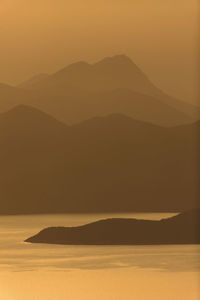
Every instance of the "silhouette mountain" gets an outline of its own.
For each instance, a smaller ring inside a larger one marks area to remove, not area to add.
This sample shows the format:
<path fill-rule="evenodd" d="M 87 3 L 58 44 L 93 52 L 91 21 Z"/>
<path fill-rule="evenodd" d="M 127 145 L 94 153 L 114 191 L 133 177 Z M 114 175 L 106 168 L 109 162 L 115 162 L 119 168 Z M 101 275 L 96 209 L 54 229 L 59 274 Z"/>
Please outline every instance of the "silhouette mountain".
<path fill-rule="evenodd" d="M 10 86 L 9 85 L 0 83 L 0 112 L 4 112 L 10 109 L 15 106 L 23 103 L 27 97 L 26 98 L 27 94 L 26 91 Z"/>
<path fill-rule="evenodd" d="M 74 63 L 51 75 L 44 75 L 34 78 L 20 86 L 21 90 L 17 88 L 15 97 L 14 88 L 9 87 L 13 90 L 13 95 L 8 95 L 7 91 L 0 91 L 0 111 L 3 112 L 8 109 L 17 104 L 24 104 L 34 106 L 50 114 L 63 122 L 74 124 L 91 118 L 97 116 L 103 116 L 108 114 L 119 113 L 125 114 L 135 119 L 153 123 L 158 125 L 169 126 L 191 123 L 199 118 L 199 108 L 170 97 L 154 86 L 144 73 L 126 56 L 122 55 L 106 58 L 92 65 L 85 62 Z"/>
<path fill-rule="evenodd" d="M 18 85 L 19 88 L 25 89 L 29 89 L 33 88 L 34 85 L 40 83 L 44 80 L 46 80 L 49 76 L 49 75 L 45 73 L 41 73 L 39 74 L 38 74 L 25 81 Z"/>
<path fill-rule="evenodd" d="M 117 55 L 113 57 L 108 57 L 92 65 L 85 62 L 80 62 L 72 64 L 54 74 L 45 81 L 35 85 L 35 88 L 44 88 L 45 85 L 49 87 L 52 86 L 55 88 L 70 86 L 89 91 L 93 91 L 97 92 L 119 90 L 130 90 L 136 93 L 132 98 L 135 100 L 138 94 L 151 96 L 162 101 L 187 115 L 194 115 L 196 110 L 195 107 L 189 104 L 185 103 L 167 95 L 153 85 L 146 75 L 137 67 L 131 59 L 124 55 Z M 154 105 L 151 110 L 155 109 Z M 177 115 L 177 120 L 179 119 Z"/>
<path fill-rule="evenodd" d="M 199 229 L 200 211 L 196 210 L 197 211 L 190 211 L 182 213 L 176 216 L 158 221 L 131 219 L 107 219 L 76 227 L 52 227 L 44 229 L 37 234 L 25 240 L 25 242 L 36 243 L 61 244 L 72 245 L 143 245 L 166 244 L 200 244 L 200 237 L 198 229 Z"/>
<path fill-rule="evenodd" d="M 26 143 L 28 138 L 32 142 L 41 138 L 44 139 L 52 139 L 52 138 L 56 139 L 57 135 L 62 133 L 62 134 L 66 131 L 67 127 L 65 124 L 63 124 L 52 117 L 41 111 L 33 107 L 28 106 L 24 105 L 16 106 L 7 112 L 0 115 L 0 138 L 2 143 L 4 141 L 12 143 L 17 141 L 19 142 Z"/>
<path fill-rule="evenodd" d="M 158 93 L 157 89 L 153 86 L 143 72 L 133 63 L 131 59 L 124 55 L 117 55 L 117 56 L 105 58 L 102 60 L 92 65 L 84 62 L 75 63 L 59 71 L 52 75 L 51 80 L 58 83 L 63 82 L 72 86 L 75 86 L 83 89 L 97 91 L 120 89 L 130 89 L 136 92 L 150 95 L 154 95 Z"/>
<path fill-rule="evenodd" d="M 103 117 L 97 117 L 72 126 L 67 126 L 35 108 L 24 106 L 20 106 L 0 115 L 0 145 L 1 149 L 0 162 L 0 187 L 2 200 L 0 214 L 45 213 L 83 212 L 144 211 L 180 211 L 198 206 L 198 172 L 199 150 L 198 145 L 200 122 L 187 125 L 167 128 L 135 120 L 129 117 L 119 114 L 114 114 Z"/>

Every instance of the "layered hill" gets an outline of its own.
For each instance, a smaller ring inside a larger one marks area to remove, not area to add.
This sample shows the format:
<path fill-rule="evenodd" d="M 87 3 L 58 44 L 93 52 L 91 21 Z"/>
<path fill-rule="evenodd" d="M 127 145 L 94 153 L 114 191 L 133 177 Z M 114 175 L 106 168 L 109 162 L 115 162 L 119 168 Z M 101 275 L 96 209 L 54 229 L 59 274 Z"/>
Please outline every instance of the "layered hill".
<path fill-rule="evenodd" d="M 30 105 L 43 110 L 63 122 L 74 124 L 91 118 L 97 116 L 104 116 L 109 114 L 118 113 L 125 114 L 135 119 L 153 123 L 158 125 L 169 126 L 191 123 L 199 118 L 199 109 L 196 107 L 173 98 L 167 95 L 153 85 L 146 75 L 137 67 L 131 59 L 124 55 L 119 55 L 106 58 L 94 64 L 89 64 L 85 62 L 74 63 L 51 75 L 40 74 L 25 82 L 16 88 L 9 87 L 10 91 L 0 87 L 0 111 L 2 112 L 12 107 L 17 104 L 23 104 Z"/>
<path fill-rule="evenodd" d="M 23 103 L 27 101 L 27 95 L 30 93 L 26 93 L 28 92 L 23 90 L 22 89 L 10 86 L 6 84 L 0 83 L 0 112 L 4 112 L 8 110 L 15 106 Z"/>
<path fill-rule="evenodd" d="M 130 219 L 107 219 L 76 227 L 51 227 L 44 229 L 34 236 L 29 238 L 24 242 L 37 243 L 59 244 L 72 245 L 146 245 L 179 244 L 199 244 L 200 242 L 199 228 L 200 218 L 200 211 L 189 211 L 170 218 L 157 221 Z"/>
<path fill-rule="evenodd" d="M 19 84 L 18 87 L 24 89 L 30 89 L 34 88 L 34 84 L 35 85 L 42 82 L 43 81 L 47 79 L 49 75 L 45 73 L 42 73 L 38 74 Z"/>
<path fill-rule="evenodd" d="M 32 107 L 20 106 L 0 115 L 0 145 L 1 149 L 0 164 L 1 214 L 44 213 L 87 212 L 165 211 L 180 211 L 198 206 L 199 194 L 198 188 L 199 174 L 199 122 L 188 125 L 166 128 L 145 122 L 138 121 L 120 114 L 114 114 L 103 117 L 97 117 L 72 126 L 68 126 L 58 121 L 52 117 Z"/>

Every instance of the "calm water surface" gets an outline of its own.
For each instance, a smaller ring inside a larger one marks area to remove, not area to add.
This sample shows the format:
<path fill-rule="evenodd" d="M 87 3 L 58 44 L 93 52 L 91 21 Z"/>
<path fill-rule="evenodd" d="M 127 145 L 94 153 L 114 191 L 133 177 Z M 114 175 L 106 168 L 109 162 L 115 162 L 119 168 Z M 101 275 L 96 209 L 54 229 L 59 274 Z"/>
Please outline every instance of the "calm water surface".
<path fill-rule="evenodd" d="M 145 219 L 159 219 L 173 215 L 171 214 L 125 214 L 55 215 L 15 216 L 0 216 L 0 299 L 6 300 L 111 300 L 200 300 L 200 246 L 194 245 L 150 246 L 70 246 L 35 244 L 23 243 L 24 240 L 47 226 L 74 226 L 109 217 L 135 217 Z"/>

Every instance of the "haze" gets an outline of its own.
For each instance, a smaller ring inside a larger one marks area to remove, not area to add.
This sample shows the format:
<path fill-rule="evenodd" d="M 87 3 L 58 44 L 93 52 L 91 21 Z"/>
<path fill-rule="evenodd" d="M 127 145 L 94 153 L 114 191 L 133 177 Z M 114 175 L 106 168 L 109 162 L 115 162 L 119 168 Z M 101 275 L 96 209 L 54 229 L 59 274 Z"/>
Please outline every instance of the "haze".
<path fill-rule="evenodd" d="M 75 61 L 82 60 L 93 62 L 105 57 L 123 53 L 129 56 L 149 77 L 157 86 L 172 95 L 194 103 L 198 100 L 198 90 L 197 86 L 198 76 L 198 0 L 175 0 L 171 1 L 161 0 L 102 0 L 76 0 L 72 1 L 60 0 L 10 0 L 0 0 L 0 43 L 1 47 L 0 64 L 0 82 L 6 82 L 12 84 L 16 84 L 38 73 L 44 72 L 51 73 Z"/>

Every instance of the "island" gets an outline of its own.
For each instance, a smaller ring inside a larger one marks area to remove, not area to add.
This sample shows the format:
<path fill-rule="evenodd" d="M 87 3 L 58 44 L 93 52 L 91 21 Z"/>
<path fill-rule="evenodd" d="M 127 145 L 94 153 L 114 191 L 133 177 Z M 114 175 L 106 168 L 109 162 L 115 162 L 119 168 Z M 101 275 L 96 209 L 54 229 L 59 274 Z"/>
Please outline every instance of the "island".
<path fill-rule="evenodd" d="M 174 244 L 200 244 L 200 238 L 199 228 L 200 218 L 200 210 L 189 211 L 180 213 L 175 216 L 169 218 L 158 220 L 144 220 L 131 218 L 117 218 L 105 219 L 80 226 L 74 227 L 50 227 L 44 229 L 37 234 L 25 240 L 25 242 L 34 243 L 60 244 L 65 245 L 151 245 Z"/>

